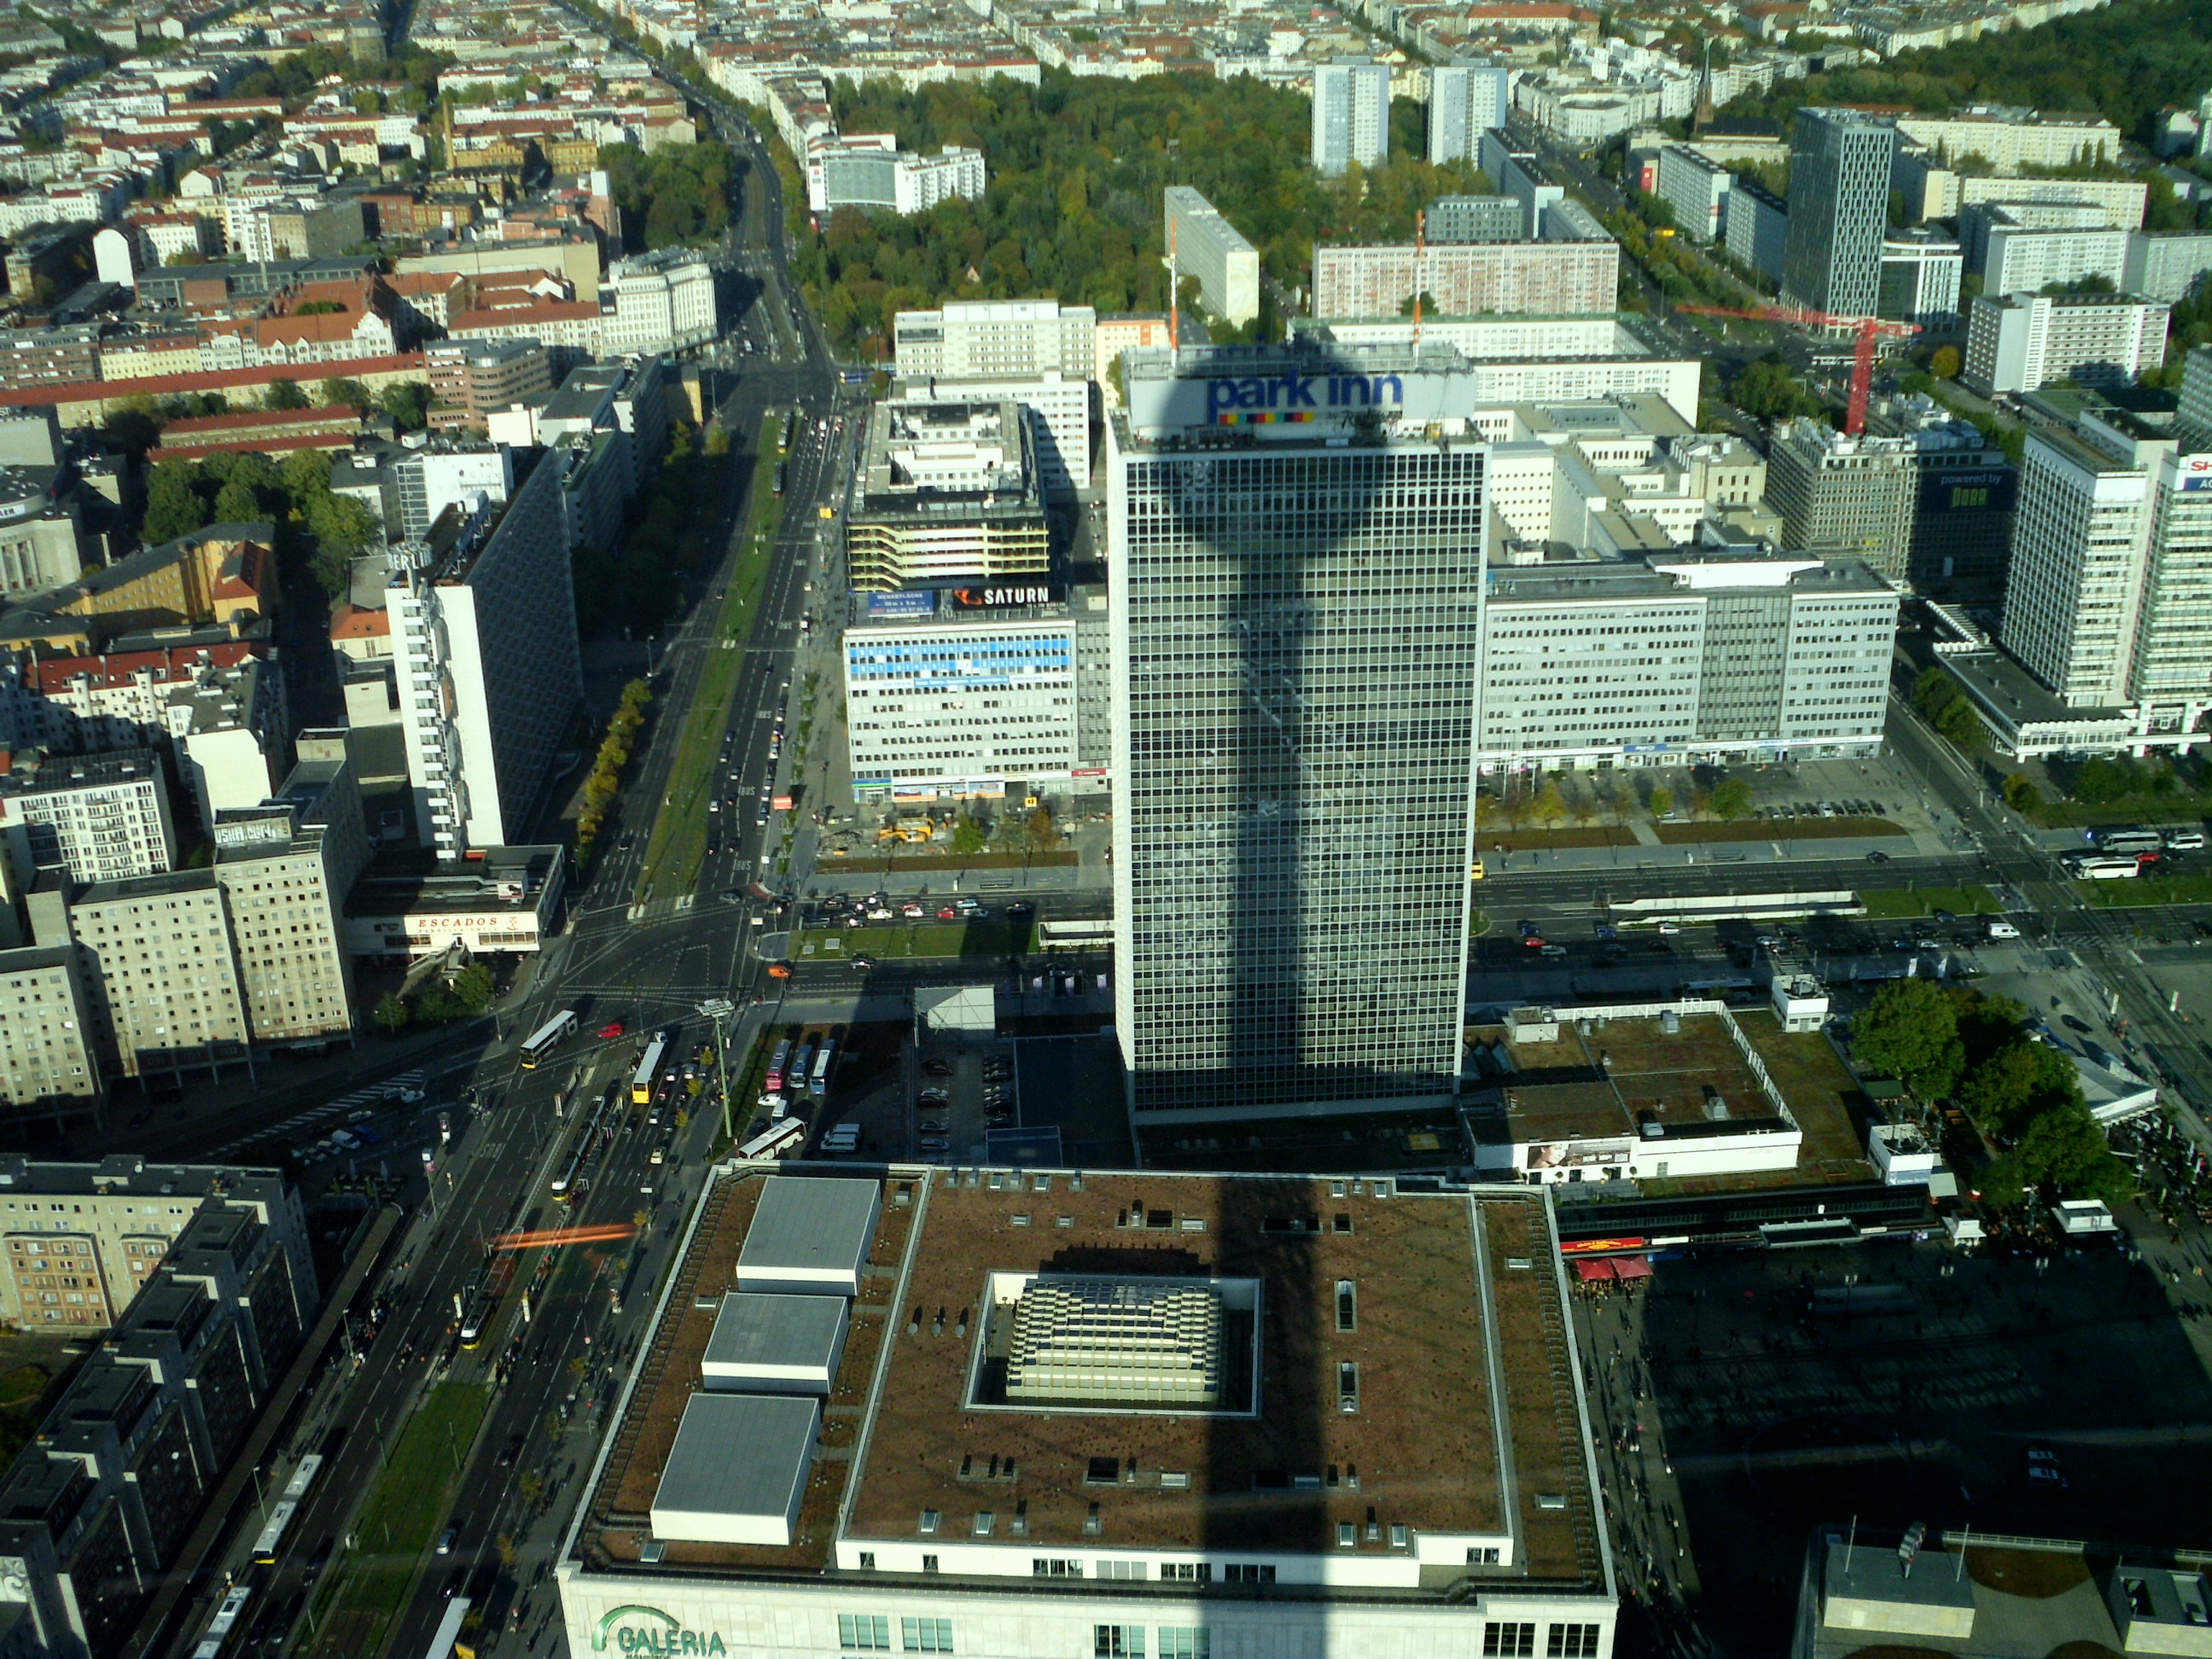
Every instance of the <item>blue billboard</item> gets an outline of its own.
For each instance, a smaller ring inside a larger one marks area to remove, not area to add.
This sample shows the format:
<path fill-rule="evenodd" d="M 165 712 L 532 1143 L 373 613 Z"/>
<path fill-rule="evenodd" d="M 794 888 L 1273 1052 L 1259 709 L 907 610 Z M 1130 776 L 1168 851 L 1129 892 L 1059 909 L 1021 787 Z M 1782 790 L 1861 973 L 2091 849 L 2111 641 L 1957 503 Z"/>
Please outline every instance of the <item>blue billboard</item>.
<path fill-rule="evenodd" d="M 937 609 L 938 593 L 933 590 L 908 590 L 890 592 L 872 592 L 867 595 L 866 615 L 872 619 L 933 617 Z"/>

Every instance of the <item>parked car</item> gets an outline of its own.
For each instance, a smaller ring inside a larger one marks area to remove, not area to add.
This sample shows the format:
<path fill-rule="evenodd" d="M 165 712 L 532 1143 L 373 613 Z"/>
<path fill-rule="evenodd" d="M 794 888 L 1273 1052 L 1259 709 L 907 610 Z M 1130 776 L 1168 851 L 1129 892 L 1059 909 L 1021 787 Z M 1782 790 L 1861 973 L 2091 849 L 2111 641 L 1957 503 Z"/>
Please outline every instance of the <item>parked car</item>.
<path fill-rule="evenodd" d="M 626 1027 L 623 1022 L 618 1020 L 610 1022 L 599 1029 L 598 1035 L 600 1039 L 610 1040 L 620 1038 L 625 1034 Z"/>

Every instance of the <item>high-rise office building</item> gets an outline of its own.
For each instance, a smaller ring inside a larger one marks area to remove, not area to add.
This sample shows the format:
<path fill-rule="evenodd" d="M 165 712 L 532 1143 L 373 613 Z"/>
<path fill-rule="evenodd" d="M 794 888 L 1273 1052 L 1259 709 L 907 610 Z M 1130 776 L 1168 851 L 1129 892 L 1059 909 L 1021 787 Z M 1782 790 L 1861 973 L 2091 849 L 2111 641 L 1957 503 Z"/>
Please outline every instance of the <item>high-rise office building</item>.
<path fill-rule="evenodd" d="M 1785 301 L 1840 315 L 1865 316 L 1875 313 L 1884 239 L 1887 227 L 1890 176 L 1898 139 L 1893 126 L 1853 109 L 1808 107 L 1797 111 L 1792 143 L 1788 213 L 1781 281 Z"/>
<path fill-rule="evenodd" d="M 1331 176 L 1343 173 L 1353 161 L 1368 167 L 1389 153 L 1391 68 L 1386 64 L 1361 59 L 1346 58 L 1316 66 L 1311 117 L 1311 162 L 1317 170 Z"/>
<path fill-rule="evenodd" d="M 1096 310 L 1089 306 L 1064 306 L 1054 300 L 951 301 L 933 309 L 897 312 L 894 319 L 895 373 L 902 378 L 1024 376 L 1051 372 L 1087 378 L 1095 368 Z"/>
<path fill-rule="evenodd" d="M 2154 726 L 2191 732 L 2212 702 L 2212 453 L 2191 452 L 2200 435 L 2185 423 L 2179 437 L 2109 405 L 2082 414 L 2073 429 L 2038 428 L 2028 438 L 2002 637 L 2005 648 L 2070 708 L 2142 705 Z"/>
<path fill-rule="evenodd" d="M 2125 702 L 2130 687 L 2156 477 L 2176 442 L 2114 409 L 2082 417 L 2073 429 L 2038 428 L 2029 434 L 2024 455 L 2001 639 L 2006 650 L 2070 708 L 2105 708 Z"/>
<path fill-rule="evenodd" d="M 1503 66 L 1449 64 L 1431 70 L 1427 129 L 1427 160 L 1432 163 L 1478 158 L 1482 132 L 1505 126 L 1509 101 L 1508 72 Z"/>
<path fill-rule="evenodd" d="M 1453 1096 L 1461 1044 L 1487 449 L 1466 421 L 1467 368 L 1449 349 L 1223 349 L 1125 356 L 1129 404 L 1108 430 L 1111 532 L 1121 568 L 1109 600 L 1115 652 L 1114 776 L 1117 1029 L 1139 1121 L 1213 1121 L 1436 1103 Z"/>
<path fill-rule="evenodd" d="M 2003 589 L 2016 475 L 2002 453 L 1977 429 L 1924 399 L 1883 400 L 1871 411 L 1868 433 L 1854 438 L 1814 420 L 1794 420 L 1777 426 L 1769 449 L 1768 498 L 1783 520 L 1783 545 L 1815 556 L 1862 557 L 1877 574 L 1926 596 L 1996 599 Z"/>

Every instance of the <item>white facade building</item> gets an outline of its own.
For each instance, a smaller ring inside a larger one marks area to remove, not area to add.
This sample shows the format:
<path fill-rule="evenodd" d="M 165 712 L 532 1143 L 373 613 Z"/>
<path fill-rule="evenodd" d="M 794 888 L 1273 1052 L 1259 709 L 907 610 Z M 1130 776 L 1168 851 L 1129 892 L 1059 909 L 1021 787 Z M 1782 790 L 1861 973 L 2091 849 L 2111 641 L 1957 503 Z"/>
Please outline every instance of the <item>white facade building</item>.
<path fill-rule="evenodd" d="M 2050 284 L 2069 284 L 2088 277 L 2102 277 L 2120 291 L 2124 283 L 2131 233 L 2116 228 L 2028 228 L 2000 221 L 1990 222 L 1984 235 L 1981 268 L 1987 294 L 2036 293 Z"/>
<path fill-rule="evenodd" d="M 713 341 L 720 332 L 714 271 L 705 258 L 684 250 L 672 249 L 619 261 L 609 270 L 609 302 L 603 305 L 601 335 L 604 352 L 615 356 L 678 351 Z"/>
<path fill-rule="evenodd" d="M 1699 242 L 1712 243 L 1722 240 L 1729 198 L 1735 178 L 1727 167 L 1687 145 L 1668 144 L 1660 149 L 1656 167 L 1656 194 L 1672 208 L 1676 228 Z"/>
<path fill-rule="evenodd" d="M 37 868 L 58 862 L 80 883 L 113 881 L 161 873 L 173 868 L 177 849 L 162 761 L 152 749 L 131 749 L 90 754 L 19 757 L 16 770 L 0 776 L 0 848 L 26 882 Z"/>
<path fill-rule="evenodd" d="M 1510 109 L 1509 70 L 1498 65 L 1445 64 L 1431 70 L 1426 139 L 1427 160 L 1432 164 L 1452 161 L 1478 159 L 1482 132 L 1505 127 Z"/>
<path fill-rule="evenodd" d="M 892 135 L 831 135 L 809 141 L 805 149 L 810 207 L 819 215 L 846 206 L 913 215 L 953 198 L 980 199 L 988 186 L 988 169 L 982 152 L 969 147 L 948 147 L 936 155 L 924 156 L 899 149 Z"/>
<path fill-rule="evenodd" d="M 1972 304 L 1963 379 L 1980 394 L 2031 392 L 2053 380 L 2070 379 L 2089 384 L 2125 383 L 2162 362 L 2170 309 L 2163 302 L 2108 295 L 2052 295 L 2018 293 L 1977 297 Z"/>
<path fill-rule="evenodd" d="M 444 857 L 520 840 L 561 744 L 568 738 L 583 690 L 569 563 L 568 518 L 562 485 L 575 452 L 562 445 L 544 452 L 487 538 L 459 549 L 434 567 L 394 570 L 388 600 L 396 628 L 395 660 L 407 755 L 421 840 Z"/>
<path fill-rule="evenodd" d="M 895 372 L 900 378 L 1027 376 L 1053 371 L 1067 377 L 1089 378 L 1095 368 L 1097 313 L 1088 306 L 1064 306 L 1054 300 L 952 301 L 932 310 L 899 311 L 893 320 Z"/>
<path fill-rule="evenodd" d="M 2157 233 L 2138 231 L 2130 234 L 2124 274 L 2119 286 L 2126 293 L 2171 303 L 2188 296 L 2212 266 L 2212 233 L 2188 232 Z"/>
<path fill-rule="evenodd" d="M 1342 173 L 1352 163 L 1370 167 L 1389 153 L 1391 69 L 1388 64 L 1347 58 L 1315 66 L 1311 118 L 1311 163 L 1317 171 L 1331 176 Z"/>
<path fill-rule="evenodd" d="M 1173 248 L 1178 282 L 1185 273 L 1198 277 L 1202 302 L 1210 313 L 1238 325 L 1258 315 L 1261 272 L 1256 248 L 1196 191 L 1188 186 L 1170 185 L 1164 192 L 1167 240 Z"/>
<path fill-rule="evenodd" d="M 0 1100 L 19 1121 L 33 1107 L 54 1110 L 90 1103 L 102 1093 L 102 1076 L 94 1038 L 94 1015 L 77 952 L 64 944 L 0 950 L 0 1005 L 8 1013 L 0 1022 Z"/>
<path fill-rule="evenodd" d="M 1085 759 L 1079 732 L 1078 622 L 1061 607 L 1047 605 L 1049 589 L 1042 583 L 956 590 L 926 595 L 945 610 L 971 601 L 1030 599 L 1035 619 L 872 622 L 848 628 L 843 642 L 850 773 L 856 795 L 870 799 L 1001 798 L 1011 779 L 1068 787 Z M 890 606 L 924 596 L 908 592 L 880 596 Z"/>
<path fill-rule="evenodd" d="M 1676 555 L 1490 569 L 1485 607 L 1479 757 L 1485 769 L 1537 766 L 1672 765 L 1880 753 L 1899 601 L 1897 592 L 1856 560 L 1705 556 L 1686 549 Z"/>

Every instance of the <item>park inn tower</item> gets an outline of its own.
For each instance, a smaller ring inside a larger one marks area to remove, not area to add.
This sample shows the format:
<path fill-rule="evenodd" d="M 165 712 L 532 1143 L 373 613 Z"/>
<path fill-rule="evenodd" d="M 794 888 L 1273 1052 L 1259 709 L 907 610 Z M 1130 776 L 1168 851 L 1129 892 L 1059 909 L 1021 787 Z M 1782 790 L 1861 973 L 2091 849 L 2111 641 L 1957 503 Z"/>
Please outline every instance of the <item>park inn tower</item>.
<path fill-rule="evenodd" d="M 1112 590 L 1117 1030 L 1139 1122 L 1207 1121 L 1424 1106 L 1452 1096 L 1462 1042 L 1488 449 L 1465 418 L 1472 378 L 1456 351 L 1434 347 L 1147 350 L 1125 358 L 1129 405 L 1108 427 L 1112 543 L 1121 567 Z"/>

